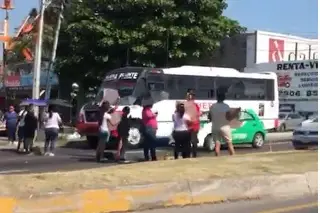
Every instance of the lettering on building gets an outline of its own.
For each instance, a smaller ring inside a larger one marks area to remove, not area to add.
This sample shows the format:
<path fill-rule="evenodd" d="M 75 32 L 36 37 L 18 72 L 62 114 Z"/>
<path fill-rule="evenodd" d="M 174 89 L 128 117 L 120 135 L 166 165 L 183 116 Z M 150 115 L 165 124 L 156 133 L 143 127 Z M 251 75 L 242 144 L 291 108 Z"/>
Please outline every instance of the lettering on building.
<path fill-rule="evenodd" d="M 292 70 L 309 69 L 318 69 L 318 61 L 312 61 L 308 62 L 297 62 L 289 63 L 291 62 L 285 63 L 283 63 L 277 64 L 277 70 L 283 70 L 287 71 Z"/>

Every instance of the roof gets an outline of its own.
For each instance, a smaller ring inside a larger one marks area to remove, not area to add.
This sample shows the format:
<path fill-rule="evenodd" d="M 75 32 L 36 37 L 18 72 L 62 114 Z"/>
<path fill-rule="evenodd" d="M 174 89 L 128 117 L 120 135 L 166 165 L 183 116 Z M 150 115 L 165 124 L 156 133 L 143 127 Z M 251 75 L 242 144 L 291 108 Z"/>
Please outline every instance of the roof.
<path fill-rule="evenodd" d="M 238 70 L 231 68 L 214 67 L 194 66 L 180 66 L 182 67 L 168 68 L 163 69 L 164 74 L 175 75 L 182 75 L 203 76 L 211 76 L 232 77 L 252 78 L 256 78 L 259 79 L 263 78 L 268 79 L 272 79 L 276 78 L 276 74 L 274 73 L 269 72 L 261 73 L 243 73 L 238 71 Z"/>

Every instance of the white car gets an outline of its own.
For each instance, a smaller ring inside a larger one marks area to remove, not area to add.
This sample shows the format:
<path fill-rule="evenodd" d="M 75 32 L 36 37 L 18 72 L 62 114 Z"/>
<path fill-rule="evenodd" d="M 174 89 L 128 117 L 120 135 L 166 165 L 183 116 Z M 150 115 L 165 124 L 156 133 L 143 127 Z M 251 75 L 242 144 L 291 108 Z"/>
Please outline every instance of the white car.
<path fill-rule="evenodd" d="M 295 149 L 302 149 L 307 148 L 310 146 L 318 146 L 318 118 L 316 118 L 312 120 L 313 121 L 303 123 L 293 131 L 292 143 Z"/>
<path fill-rule="evenodd" d="M 312 116 L 306 120 L 305 120 L 299 125 L 304 125 L 308 123 L 312 123 L 314 120 L 318 119 L 318 118 L 317 114 L 316 116 Z"/>

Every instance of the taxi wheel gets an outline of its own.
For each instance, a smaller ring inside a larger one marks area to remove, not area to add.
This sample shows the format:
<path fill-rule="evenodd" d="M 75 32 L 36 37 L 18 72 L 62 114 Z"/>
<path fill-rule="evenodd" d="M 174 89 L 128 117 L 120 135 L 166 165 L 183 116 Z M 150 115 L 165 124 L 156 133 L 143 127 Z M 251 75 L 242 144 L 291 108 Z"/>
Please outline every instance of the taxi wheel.
<path fill-rule="evenodd" d="M 215 144 L 213 140 L 213 138 L 211 134 L 209 134 L 205 137 L 204 142 L 204 146 L 205 150 L 210 151 L 208 152 L 213 152 L 215 149 Z"/>
<path fill-rule="evenodd" d="M 263 137 L 262 133 L 258 133 L 260 132 L 257 133 L 254 135 L 252 144 L 253 148 L 259 148 L 263 147 L 264 143 L 264 135 Z"/>

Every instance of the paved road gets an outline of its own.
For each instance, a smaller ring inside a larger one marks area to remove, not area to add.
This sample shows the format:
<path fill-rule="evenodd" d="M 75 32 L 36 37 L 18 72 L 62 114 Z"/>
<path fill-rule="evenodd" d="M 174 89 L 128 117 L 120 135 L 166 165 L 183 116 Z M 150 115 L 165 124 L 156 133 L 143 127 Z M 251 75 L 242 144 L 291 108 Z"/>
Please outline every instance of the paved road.
<path fill-rule="evenodd" d="M 98 163 L 95 162 L 95 151 L 87 149 L 58 148 L 57 148 L 55 157 L 33 156 L 29 156 L 21 154 L 17 154 L 13 148 L 7 147 L 4 149 L 0 149 L 0 174 L 24 173 L 45 172 L 63 171 L 103 167 L 116 165 L 113 161 Z M 249 146 L 236 147 L 237 154 L 242 154 L 256 152 L 266 152 L 270 151 L 270 147 L 267 143 L 262 149 L 254 149 Z M 272 151 L 277 151 L 292 150 L 293 148 L 290 142 L 280 142 L 272 144 Z M 143 155 L 141 150 L 132 150 L 128 152 L 128 160 L 137 161 L 142 158 Z M 159 160 L 160 159 L 167 154 L 172 154 L 172 148 L 163 148 L 158 151 Z M 208 152 L 199 150 L 199 156 L 213 156 L 213 153 L 208 153 Z M 226 149 L 221 154 L 227 154 Z"/>
<path fill-rule="evenodd" d="M 193 212 L 202 213 L 238 213 L 318 213 L 318 207 L 317 196 L 311 196 L 309 197 L 304 197 L 292 199 L 272 199 L 253 201 L 248 201 L 229 203 L 208 205 L 194 206 L 185 207 L 181 208 L 172 208 L 153 210 L 145 211 L 140 213 L 195 213 Z"/>

